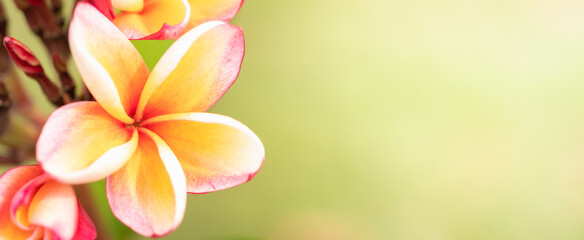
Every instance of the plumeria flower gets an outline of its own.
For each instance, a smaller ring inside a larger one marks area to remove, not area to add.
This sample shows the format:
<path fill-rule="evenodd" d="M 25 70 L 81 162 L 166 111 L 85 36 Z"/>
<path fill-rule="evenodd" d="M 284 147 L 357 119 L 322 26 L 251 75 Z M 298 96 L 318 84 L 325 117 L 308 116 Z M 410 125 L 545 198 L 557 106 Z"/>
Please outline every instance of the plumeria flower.
<path fill-rule="evenodd" d="M 70 27 L 69 40 L 73 57 L 85 83 L 97 102 L 77 102 L 63 106 L 52 113 L 42 131 L 37 144 L 37 159 L 45 170 L 58 180 L 74 184 L 91 182 L 107 177 L 106 190 L 111 209 L 116 217 L 135 231 L 145 236 L 162 236 L 174 230 L 182 221 L 186 203 L 186 193 L 204 193 L 224 189 L 249 181 L 259 169 L 264 159 L 264 148 L 258 137 L 243 124 L 229 117 L 205 112 L 222 96 L 235 80 L 239 72 L 244 52 L 244 39 L 240 28 L 221 21 L 213 21 L 202 24 L 183 35 L 170 47 L 150 73 L 138 52 L 122 33 L 102 14 L 92 4 L 81 2 L 76 6 Z"/>
<path fill-rule="evenodd" d="M 22 239 L 96 239 L 95 227 L 76 197 L 73 186 L 53 180 L 37 165 L 15 167 L 9 170 L 0 177 L 0 239 L 11 239 L 15 240 Z"/>
<path fill-rule="evenodd" d="M 125 34 L 128 39 L 175 39 L 183 33 L 197 26 L 202 23 L 212 20 L 217 20 L 228 21 L 236 15 L 244 1 L 242 0 L 88 0 L 95 6 L 107 17 Z M 118 13 L 115 13 L 114 9 L 118 9 Z"/>

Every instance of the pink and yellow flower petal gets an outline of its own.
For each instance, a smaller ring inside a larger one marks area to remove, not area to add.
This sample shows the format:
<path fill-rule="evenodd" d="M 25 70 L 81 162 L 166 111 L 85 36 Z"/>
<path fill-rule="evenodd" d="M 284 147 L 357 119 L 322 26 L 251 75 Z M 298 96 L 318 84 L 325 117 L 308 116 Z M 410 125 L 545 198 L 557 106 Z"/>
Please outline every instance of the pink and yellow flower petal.
<path fill-rule="evenodd" d="M 186 186 L 184 174 L 179 163 L 167 145 L 158 137 L 147 130 L 141 130 L 138 147 L 134 154 L 124 167 L 112 175 L 107 179 L 106 190 L 111 209 L 115 216 L 122 222 L 141 235 L 153 237 L 163 236 L 173 231 L 182 221 L 186 205 Z"/>
<path fill-rule="evenodd" d="M 38 165 L 16 167 L 9 170 L 0 178 L 0 239 L 51 239 L 95 239 L 96 235 L 95 227 L 77 200 L 72 186 L 60 183 L 49 178 Z"/>
<path fill-rule="evenodd" d="M 110 0 L 84 0 L 94 6 L 97 9 L 109 19 L 114 19 L 115 15 L 115 13 L 114 9 L 112 5 L 112 1 Z"/>
<path fill-rule="evenodd" d="M 41 168 L 37 166 L 20 166 L 6 171 L 0 178 L 0 239 L 25 239 L 34 234 L 34 229 L 23 229 L 18 225 L 13 222 L 11 215 L 11 207 L 12 197 L 26 184 L 33 179 L 43 174 L 43 172 Z"/>
<path fill-rule="evenodd" d="M 121 168 L 132 155 L 138 143 L 138 131 L 129 127 L 111 116 L 96 102 L 76 102 L 62 107 L 53 112 L 46 123 L 37 142 L 37 160 L 48 174 L 60 181 L 72 184 L 80 184 L 92 182 L 106 177 Z"/>
<path fill-rule="evenodd" d="M 50 180 L 41 186 L 34 196 L 28 210 L 28 216 L 31 224 L 44 227 L 50 230 L 62 239 L 72 239 L 76 232 L 78 220 L 78 209 L 77 200 L 74 189 L 71 185 L 59 183 L 53 180 Z"/>
<path fill-rule="evenodd" d="M 189 4 L 191 5 L 191 16 L 188 24 L 185 30 L 185 32 L 197 26 L 202 23 L 213 20 L 217 20 L 228 21 L 232 19 L 239 10 L 244 1 L 242 0 L 189 0 Z"/>
<path fill-rule="evenodd" d="M 76 5 L 69 32 L 69 39 L 72 55 L 79 70 L 84 82 L 94 97 L 106 111 L 119 120 L 129 124 L 133 123 L 132 118 L 144 84 L 149 74 L 149 70 L 138 52 L 126 37 L 119 31 L 115 25 L 111 22 L 91 4 L 85 2 L 81 2 Z"/>
<path fill-rule="evenodd" d="M 176 39 L 184 30 L 188 22 L 190 14 L 190 6 L 186 0 L 160 0 L 156 1 L 147 1 L 142 10 L 138 12 L 127 11 L 118 13 L 113 21 L 116 26 L 120 29 L 128 39 L 138 40 L 153 39 L 159 40 L 166 39 Z M 119 2 L 114 0 L 114 3 Z"/>
<path fill-rule="evenodd" d="M 83 207 L 79 201 L 77 201 L 78 215 L 78 223 L 76 232 L 73 238 L 71 239 L 78 240 L 91 240 L 96 239 L 97 235 L 96 228 Z"/>
<path fill-rule="evenodd" d="M 191 112 L 203 112 L 210 108 L 228 89 L 238 76 L 244 53 L 244 41 L 243 34 L 240 28 L 221 21 L 211 21 L 200 25 L 180 37 L 166 52 L 161 58 L 150 75 L 142 93 L 135 117 L 137 120 L 165 114 Z"/>
<path fill-rule="evenodd" d="M 260 140 L 251 130 L 241 123 L 229 117 L 210 113 L 186 113 L 182 114 L 173 114 L 156 117 L 143 122 L 144 127 L 149 129 L 162 138 L 172 150 L 184 169 L 187 180 L 188 193 L 204 193 L 229 188 L 249 181 L 256 173 L 262 165 L 264 157 L 264 148 Z"/>
<path fill-rule="evenodd" d="M 32 229 L 33 225 L 30 223 L 29 214 L 29 206 L 38 190 L 46 183 L 49 177 L 46 173 L 41 175 L 33 178 L 20 188 L 20 190 L 14 194 L 12 199 L 11 206 L 11 216 L 14 223 L 23 229 Z"/>

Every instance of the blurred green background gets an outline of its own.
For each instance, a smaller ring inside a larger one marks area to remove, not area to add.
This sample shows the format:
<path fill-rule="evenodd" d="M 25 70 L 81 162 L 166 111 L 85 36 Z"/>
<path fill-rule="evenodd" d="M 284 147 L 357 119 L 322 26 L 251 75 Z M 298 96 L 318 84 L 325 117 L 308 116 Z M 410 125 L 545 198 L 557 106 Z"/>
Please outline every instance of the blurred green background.
<path fill-rule="evenodd" d="M 488 0 L 338 1 L 290 1 L 248 0 L 232 23 L 243 28 L 246 38 L 246 54 L 239 79 L 211 111 L 230 116 L 246 124 L 262 139 L 267 151 L 264 165 L 253 181 L 229 190 L 202 195 L 189 195 L 185 218 L 180 228 L 164 239 L 295 239 L 584 239 L 584 54 L 584 2 L 577 0 Z M 170 43 L 136 43 L 151 67 Z M 14 36 L 20 36 L 18 30 L 10 22 Z M 128 234 L 129 239 L 143 238 Z"/>

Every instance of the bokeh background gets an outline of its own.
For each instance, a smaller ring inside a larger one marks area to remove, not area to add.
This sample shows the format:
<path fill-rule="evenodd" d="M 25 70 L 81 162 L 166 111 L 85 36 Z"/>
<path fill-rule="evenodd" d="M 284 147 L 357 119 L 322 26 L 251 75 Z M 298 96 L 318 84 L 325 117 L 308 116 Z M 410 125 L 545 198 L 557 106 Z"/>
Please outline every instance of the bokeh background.
<path fill-rule="evenodd" d="M 246 38 L 246 55 L 239 79 L 211 111 L 234 117 L 249 126 L 262 140 L 266 149 L 265 165 L 251 182 L 229 190 L 201 195 L 189 195 L 185 218 L 180 228 L 164 239 L 260 239 L 305 240 L 328 239 L 584 239 L 584 2 L 577 0 L 442 0 L 291 1 L 247 0 L 232 23 L 243 28 Z M 141 42 L 136 44 L 151 68 L 171 42 Z M 104 197 L 100 195 L 104 215 L 118 238 L 144 239 L 132 234 L 111 216 Z M 10 21 L 12 34 L 31 46 L 42 50 L 36 40 L 26 40 L 26 30 Z M 97 193 L 103 193 L 103 182 L 93 186 Z M 8 12 L 11 18 L 25 20 L 16 12 Z M 39 93 L 33 84 L 30 91 Z"/>

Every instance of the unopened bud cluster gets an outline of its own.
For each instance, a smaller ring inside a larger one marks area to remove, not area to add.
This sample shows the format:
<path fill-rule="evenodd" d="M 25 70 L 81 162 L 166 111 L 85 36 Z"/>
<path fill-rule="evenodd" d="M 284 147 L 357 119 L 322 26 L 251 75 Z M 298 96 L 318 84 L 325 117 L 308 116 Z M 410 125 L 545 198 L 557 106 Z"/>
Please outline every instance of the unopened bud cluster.
<path fill-rule="evenodd" d="M 51 79 L 46 73 L 41 63 L 32 51 L 22 42 L 7 35 L 7 19 L 2 5 L 0 2 L 0 36 L 3 40 L 4 48 L 0 48 L 0 148 L 0 163 L 11 164 L 19 164 L 27 158 L 34 156 L 34 146 L 41 128 L 46 120 L 46 116 L 34 105 L 22 81 L 28 81 L 19 78 L 14 69 L 18 69 L 37 82 L 43 93 L 50 102 L 57 107 L 77 100 L 92 100 L 91 94 L 84 88 L 81 94 L 76 94 L 75 81 L 68 72 L 67 62 L 71 56 L 67 40 L 67 27 L 61 12 L 62 4 L 61 0 L 14 0 L 17 7 L 25 17 L 30 29 L 40 39 L 52 59 L 52 66 L 44 66 L 55 69 L 58 79 Z"/>

